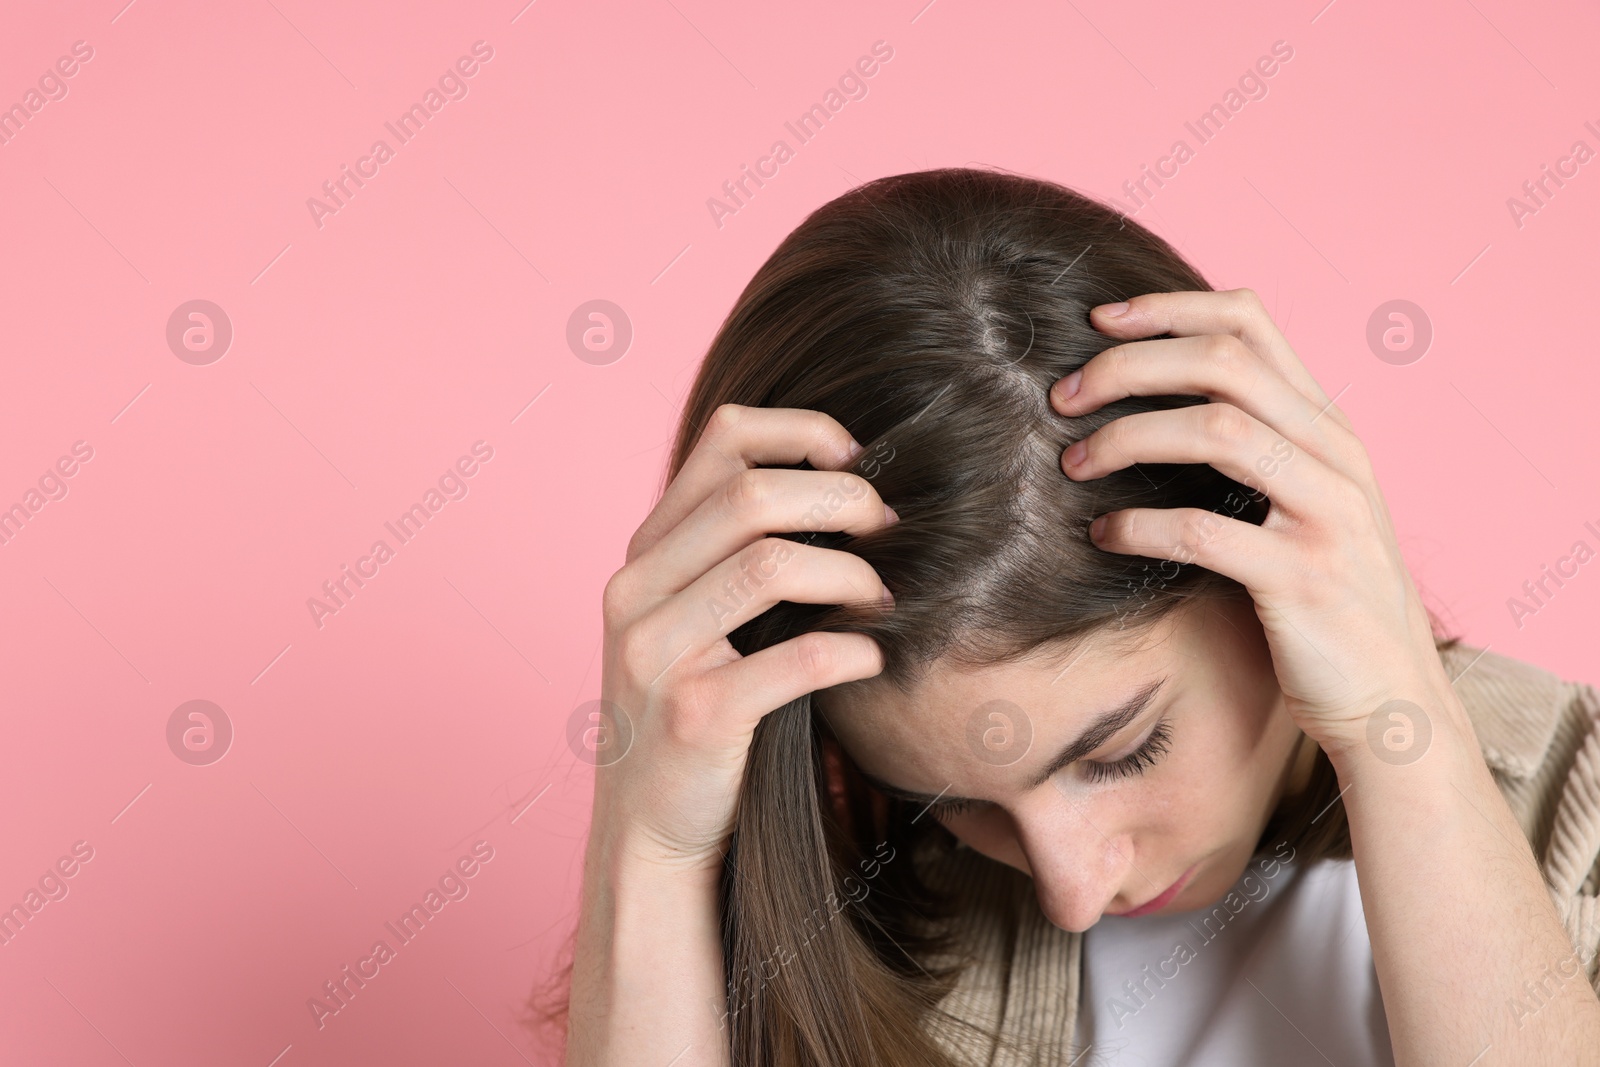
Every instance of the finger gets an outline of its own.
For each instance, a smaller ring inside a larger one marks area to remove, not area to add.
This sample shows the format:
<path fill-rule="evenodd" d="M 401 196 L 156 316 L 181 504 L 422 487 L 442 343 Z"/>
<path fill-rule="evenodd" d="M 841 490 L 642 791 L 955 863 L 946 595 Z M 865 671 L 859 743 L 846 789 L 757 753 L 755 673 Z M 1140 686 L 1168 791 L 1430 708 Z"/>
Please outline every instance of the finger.
<path fill-rule="evenodd" d="M 846 428 L 825 413 L 808 409 L 766 408 L 724 403 L 713 412 L 697 443 L 655 507 L 630 540 L 626 557 L 628 562 L 647 551 L 735 475 L 757 466 L 808 463 L 819 470 L 839 470 L 851 463 L 860 449 Z"/>
<path fill-rule="evenodd" d="M 886 526 L 889 518 L 881 498 L 866 477 L 850 472 L 755 468 L 742 471 L 713 492 L 653 546 L 625 567 L 636 574 L 634 588 L 649 598 L 665 598 L 690 586 L 709 570 L 766 535 L 779 532 L 840 531 L 858 535 Z"/>
<path fill-rule="evenodd" d="M 1335 500 L 1342 500 L 1342 476 L 1310 454 L 1299 449 L 1251 415 L 1229 403 L 1216 402 L 1179 408 L 1133 413 L 1111 421 L 1063 452 L 1062 469 L 1076 481 L 1091 479 L 1137 463 L 1205 463 L 1238 482 L 1269 496 L 1275 509 L 1296 517 L 1306 517 Z"/>
<path fill-rule="evenodd" d="M 1279 582 L 1294 569 L 1288 565 L 1285 536 L 1281 532 L 1267 529 L 1239 519 L 1198 508 L 1130 508 L 1108 513 L 1094 520 L 1101 525 L 1097 536 L 1091 532 L 1091 540 L 1102 550 L 1194 564 L 1237 580 L 1254 595 L 1270 598 Z"/>
<path fill-rule="evenodd" d="M 1316 419 L 1321 410 L 1297 389 L 1270 363 L 1233 334 L 1208 334 L 1128 342 L 1106 349 L 1050 389 L 1051 406 L 1064 415 L 1080 416 L 1116 400 L 1137 395 L 1202 395 L 1243 409 L 1299 448 L 1342 470 L 1341 451 L 1354 446 L 1354 436 L 1330 419 Z"/>
<path fill-rule="evenodd" d="M 884 655 L 881 646 L 869 636 L 860 633 L 812 631 L 768 647 L 702 674 L 698 684 L 708 687 L 709 701 L 726 708 L 731 720 L 748 724 L 751 732 L 761 717 L 801 696 L 839 684 L 874 677 L 883 671 Z"/>
<path fill-rule="evenodd" d="M 1112 314 L 1118 305 L 1104 305 L 1091 309 L 1091 322 L 1098 330 L 1118 339 L 1132 339 L 1165 333 L 1180 337 L 1224 332 L 1239 338 L 1265 359 L 1308 400 L 1349 429 L 1348 420 L 1332 403 L 1271 319 L 1257 294 L 1249 288 L 1220 291 L 1193 291 L 1146 294 L 1130 298 L 1121 314 Z"/>
<path fill-rule="evenodd" d="M 655 661 L 647 669 L 653 679 L 674 662 L 699 662 L 699 654 L 735 628 L 781 601 L 816 604 L 846 604 L 872 610 L 888 610 L 881 578 L 866 560 L 850 552 L 801 544 L 784 538 L 769 537 L 757 540 L 710 569 L 681 592 L 667 598 L 633 622 L 634 637 Z"/>

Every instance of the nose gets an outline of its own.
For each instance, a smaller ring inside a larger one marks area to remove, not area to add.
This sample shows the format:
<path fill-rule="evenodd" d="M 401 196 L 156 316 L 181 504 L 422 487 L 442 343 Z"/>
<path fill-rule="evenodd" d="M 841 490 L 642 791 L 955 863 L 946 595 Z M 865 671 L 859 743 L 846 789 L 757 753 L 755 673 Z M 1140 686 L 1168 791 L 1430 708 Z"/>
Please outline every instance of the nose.
<path fill-rule="evenodd" d="M 1082 932 L 1094 925 L 1115 898 L 1133 870 L 1132 836 L 1111 825 L 1097 825 L 1093 816 L 1076 806 L 1070 799 L 1057 795 L 1030 809 L 1013 813 L 1018 836 L 1032 875 L 1040 908 L 1053 925 L 1070 932 Z"/>

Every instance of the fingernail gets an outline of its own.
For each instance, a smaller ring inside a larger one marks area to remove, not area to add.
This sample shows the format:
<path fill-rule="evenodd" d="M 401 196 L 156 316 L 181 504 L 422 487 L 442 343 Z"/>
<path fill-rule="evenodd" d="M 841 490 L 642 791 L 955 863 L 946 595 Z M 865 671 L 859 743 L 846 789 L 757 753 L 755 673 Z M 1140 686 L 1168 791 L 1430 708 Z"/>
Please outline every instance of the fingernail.
<path fill-rule="evenodd" d="M 1080 440 L 1069 446 L 1064 455 L 1064 461 L 1067 466 L 1075 466 L 1081 463 L 1086 458 L 1087 450 L 1086 440 Z"/>
<path fill-rule="evenodd" d="M 852 461 L 864 451 L 864 446 L 851 437 L 847 458 L 848 460 Z"/>
<path fill-rule="evenodd" d="M 1089 535 L 1092 540 L 1098 542 L 1103 535 L 1106 523 L 1106 516 L 1100 516 L 1091 522 L 1089 529 Z"/>
<path fill-rule="evenodd" d="M 1122 315 L 1128 310 L 1129 306 L 1128 302 L 1123 301 L 1101 306 L 1096 309 L 1105 317 L 1114 318 Z"/>
<path fill-rule="evenodd" d="M 1075 396 L 1081 387 L 1082 370 L 1074 372 L 1062 380 L 1057 389 L 1058 400 L 1065 401 Z"/>
<path fill-rule="evenodd" d="M 885 525 L 891 525 L 899 521 L 899 516 L 890 506 L 884 503 Z"/>
<path fill-rule="evenodd" d="M 883 602 L 886 607 L 893 607 L 894 603 L 894 598 L 892 592 L 885 586 L 882 594 Z"/>

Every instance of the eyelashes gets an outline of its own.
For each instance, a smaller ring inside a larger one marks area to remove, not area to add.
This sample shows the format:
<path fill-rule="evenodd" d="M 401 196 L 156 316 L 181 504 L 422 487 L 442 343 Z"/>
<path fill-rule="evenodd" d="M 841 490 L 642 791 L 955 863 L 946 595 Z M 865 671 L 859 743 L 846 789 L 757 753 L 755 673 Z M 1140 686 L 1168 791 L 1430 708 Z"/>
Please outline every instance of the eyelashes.
<path fill-rule="evenodd" d="M 950 817 L 967 812 L 972 806 L 972 802 L 968 800 L 960 800 L 956 801 L 939 801 L 930 806 L 932 813 L 937 817 Z"/>
<path fill-rule="evenodd" d="M 1124 779 L 1140 774 L 1157 763 L 1170 750 L 1171 728 L 1169 720 L 1163 717 L 1156 725 L 1141 746 L 1127 756 L 1109 763 L 1082 761 L 1081 766 L 1091 782 L 1098 783 Z M 948 818 L 965 813 L 974 806 L 971 800 L 941 801 L 930 806 L 935 816 Z"/>
<path fill-rule="evenodd" d="M 1099 782 L 1124 778 L 1142 773 L 1157 762 L 1169 750 L 1171 737 L 1170 722 L 1163 717 L 1156 725 L 1147 739 L 1136 751 L 1121 759 L 1111 763 L 1084 762 L 1083 767 L 1091 782 Z"/>

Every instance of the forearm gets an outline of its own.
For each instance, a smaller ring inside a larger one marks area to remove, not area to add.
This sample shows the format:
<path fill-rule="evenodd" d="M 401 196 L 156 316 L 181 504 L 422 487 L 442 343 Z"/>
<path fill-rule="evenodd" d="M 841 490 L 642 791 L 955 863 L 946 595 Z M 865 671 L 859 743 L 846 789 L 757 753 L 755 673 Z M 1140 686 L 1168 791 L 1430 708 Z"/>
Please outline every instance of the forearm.
<path fill-rule="evenodd" d="M 1398 1067 L 1420 1064 L 1600 1064 L 1600 1005 L 1563 930 L 1527 840 L 1486 767 L 1467 714 L 1442 674 L 1395 695 L 1425 708 L 1432 734 L 1421 757 L 1405 764 L 1385 759 L 1363 737 L 1329 749 L 1343 792 L 1365 916 L 1394 1052 Z"/>
<path fill-rule="evenodd" d="M 586 866 L 573 970 L 566 1063 L 571 1067 L 610 1067 L 621 1064 L 658 1064 L 662 1067 L 722 1067 L 730 1062 L 727 1022 L 716 1008 L 727 1003 L 714 880 L 681 871 L 666 870 L 620 855 L 621 851 L 592 847 Z"/>

